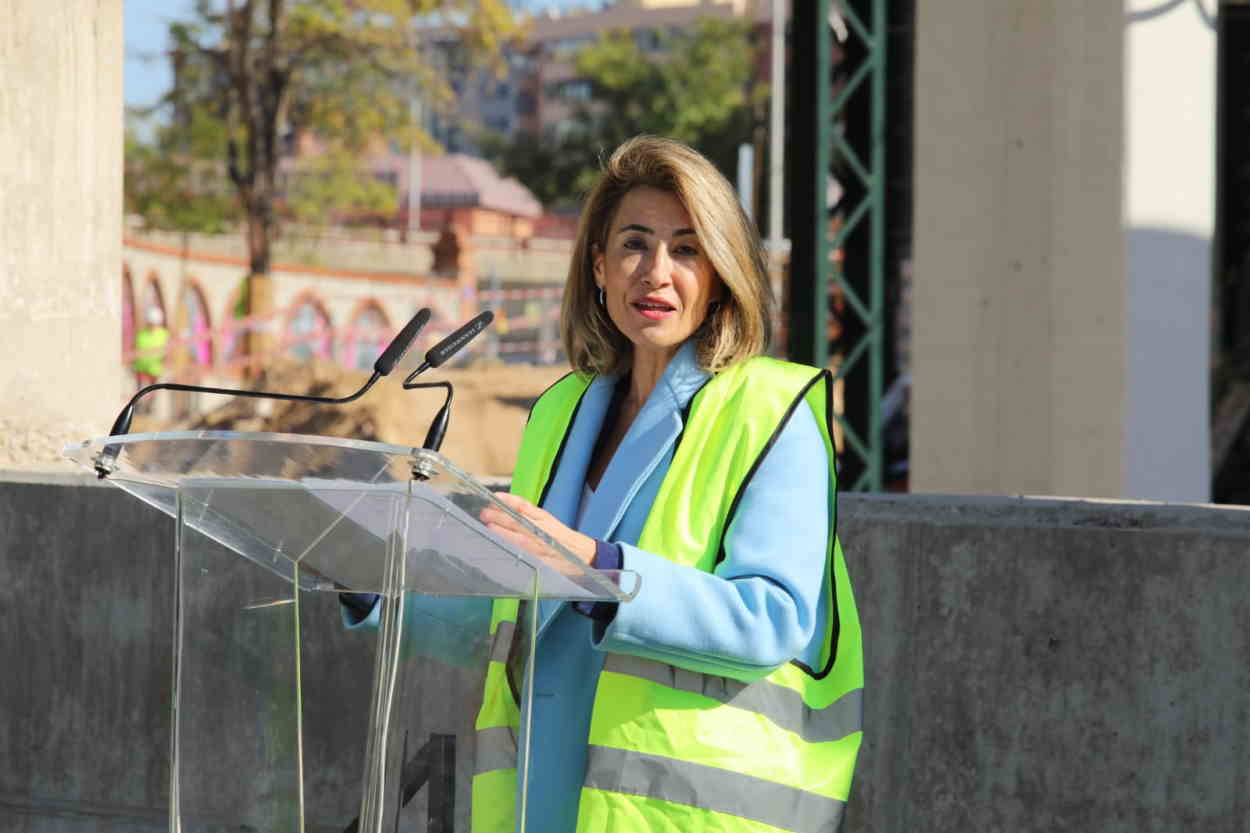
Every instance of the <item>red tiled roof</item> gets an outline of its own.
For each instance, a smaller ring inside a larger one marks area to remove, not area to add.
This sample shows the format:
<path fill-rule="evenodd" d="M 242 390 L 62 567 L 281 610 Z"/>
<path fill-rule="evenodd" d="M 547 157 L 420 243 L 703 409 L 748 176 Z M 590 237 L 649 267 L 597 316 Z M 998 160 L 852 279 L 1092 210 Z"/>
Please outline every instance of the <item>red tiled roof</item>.
<path fill-rule="evenodd" d="M 524 217 L 540 217 L 543 212 L 541 204 L 525 186 L 516 179 L 502 177 L 487 160 L 457 153 L 422 157 L 421 202 L 432 205 L 443 204 L 477 205 L 492 210 Z"/>
<path fill-rule="evenodd" d="M 491 163 L 483 159 L 459 153 L 422 157 L 421 201 L 425 206 L 476 206 L 516 216 L 535 218 L 543 214 L 543 206 L 524 185 L 514 178 L 501 176 Z M 391 153 L 373 158 L 371 167 L 375 174 L 392 174 L 402 197 L 407 187 L 408 156 Z"/>

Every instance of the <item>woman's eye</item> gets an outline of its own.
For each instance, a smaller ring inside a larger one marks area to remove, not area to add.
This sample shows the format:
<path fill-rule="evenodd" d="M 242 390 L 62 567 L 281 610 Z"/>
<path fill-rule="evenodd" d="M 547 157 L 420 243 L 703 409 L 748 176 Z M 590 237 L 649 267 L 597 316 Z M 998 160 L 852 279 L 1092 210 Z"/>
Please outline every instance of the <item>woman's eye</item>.
<path fill-rule="evenodd" d="M 675 248 L 674 252 L 680 256 L 691 257 L 697 256 L 699 253 L 695 247 L 687 245 L 682 245 Z"/>
<path fill-rule="evenodd" d="M 646 249 L 646 243 L 640 238 L 629 238 L 624 242 L 624 247 L 628 249 L 641 251 Z"/>

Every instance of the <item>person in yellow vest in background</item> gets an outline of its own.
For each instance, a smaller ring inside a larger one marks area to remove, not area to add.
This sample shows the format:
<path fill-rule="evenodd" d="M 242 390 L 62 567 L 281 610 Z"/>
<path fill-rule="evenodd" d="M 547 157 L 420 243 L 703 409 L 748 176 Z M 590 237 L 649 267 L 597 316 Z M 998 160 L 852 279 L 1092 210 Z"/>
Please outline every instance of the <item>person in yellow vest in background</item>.
<path fill-rule="evenodd" d="M 730 185 L 707 159 L 681 143 L 643 135 L 617 148 L 585 203 L 563 301 L 561 335 L 573 371 L 539 397 L 525 430 L 507 505 L 594 568 L 632 570 L 642 577 L 638 596 L 626 603 L 540 603 L 536 667 L 506 660 L 518 652 L 517 601 L 495 601 L 490 624 L 495 643 L 477 730 L 471 814 L 474 833 L 513 833 L 518 822 L 516 739 L 531 743 L 525 827 L 541 833 L 756 833 L 836 831 L 845 807 L 862 734 L 863 653 L 856 604 L 835 530 L 836 485 L 831 406 L 832 380 L 828 371 L 767 358 L 773 302 L 758 236 Z M 509 514 L 487 508 L 481 518 L 495 533 L 541 556 L 556 557 Z M 534 675 L 531 719 L 517 700 L 524 674 Z"/>
<path fill-rule="evenodd" d="M 154 307 L 147 310 L 145 318 L 145 326 L 136 333 L 132 366 L 139 389 L 154 383 L 165 374 L 164 365 L 170 333 L 163 325 L 163 317 L 160 311 Z"/>

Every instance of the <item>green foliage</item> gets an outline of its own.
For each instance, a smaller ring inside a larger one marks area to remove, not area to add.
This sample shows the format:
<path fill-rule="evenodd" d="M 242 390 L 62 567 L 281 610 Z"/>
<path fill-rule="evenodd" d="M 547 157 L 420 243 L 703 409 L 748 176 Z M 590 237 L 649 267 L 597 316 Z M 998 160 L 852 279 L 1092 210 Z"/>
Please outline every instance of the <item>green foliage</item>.
<path fill-rule="evenodd" d="M 767 89 L 752 83 L 754 48 L 750 41 L 750 24 L 746 20 L 705 17 L 690 29 L 659 34 L 654 51 L 643 51 L 630 31 L 610 30 L 575 56 L 576 73 L 593 84 L 593 98 L 574 107 L 575 126 L 540 138 L 521 134 L 512 140 L 487 136 L 480 144 L 504 170 L 522 180 L 545 204 L 561 206 L 574 202 L 594 180 L 601 157 L 629 137 L 644 133 L 661 135 L 683 141 L 708 156 L 728 176 L 734 175 L 738 144 L 751 141 L 756 116 L 767 104 Z"/>
<path fill-rule="evenodd" d="M 151 138 L 141 138 L 145 124 L 129 124 L 125 135 L 124 196 L 126 213 L 140 215 L 148 228 L 183 232 L 222 233 L 234 226 L 239 217 L 238 205 L 233 191 L 221 176 L 220 167 L 202 153 L 204 145 L 212 143 L 219 133 L 212 121 L 196 120 L 184 129 L 168 125 L 158 127 Z"/>
<path fill-rule="evenodd" d="M 552 132 L 541 138 L 522 132 L 509 137 L 487 132 L 476 139 L 483 154 L 505 173 L 517 178 L 550 210 L 575 210 L 581 196 L 592 186 L 598 168 L 597 148 L 588 137 L 579 132 L 563 135 Z"/>
<path fill-rule="evenodd" d="M 497 59 L 500 44 L 513 29 L 506 0 L 198 0 L 190 18 L 170 24 L 175 85 L 163 102 L 167 124 L 154 143 L 128 143 L 128 169 L 134 169 L 134 208 L 156 225 L 174 222 L 171 205 L 189 194 L 185 182 L 195 179 L 202 187 L 194 196 L 219 201 L 221 191 L 232 190 L 238 207 L 235 216 L 246 224 L 253 271 L 266 272 L 279 209 L 286 196 L 291 211 L 301 219 L 328 218 L 344 213 L 394 209 L 394 189 L 376 181 L 363 160 L 378 151 L 433 145 L 415 121 L 410 103 L 418 93 L 429 108 L 447 105 L 451 94 L 418 49 L 417 28 L 435 26 L 459 30 L 467 46 L 482 60 Z M 297 140 L 306 140 L 307 172 L 289 158 Z M 284 196 L 280 167 L 297 184 Z M 179 180 L 176 167 L 188 168 Z M 153 188 L 160 198 L 146 197 Z"/>
<path fill-rule="evenodd" d="M 342 151 L 318 156 L 293 176 L 286 195 L 286 207 L 292 217 L 303 224 L 324 225 L 347 220 L 393 215 L 399 205 L 395 187 L 361 172 L 356 158 Z"/>

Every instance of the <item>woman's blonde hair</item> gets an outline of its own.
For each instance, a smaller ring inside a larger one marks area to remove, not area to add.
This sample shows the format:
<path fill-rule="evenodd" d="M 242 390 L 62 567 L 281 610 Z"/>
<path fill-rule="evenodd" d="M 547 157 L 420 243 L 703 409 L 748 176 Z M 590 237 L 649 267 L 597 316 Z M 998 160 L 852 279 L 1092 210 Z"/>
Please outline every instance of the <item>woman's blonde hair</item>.
<path fill-rule="evenodd" d="M 730 184 L 706 158 L 688 146 L 672 140 L 644 135 L 627 140 L 613 152 L 584 204 L 562 304 L 561 331 L 565 352 L 574 370 L 589 374 L 620 374 L 628 368 L 633 346 L 612 322 L 605 308 L 597 302 L 598 288 L 594 278 L 594 253 L 607 247 L 610 226 L 622 199 L 632 188 L 647 186 L 675 194 L 690 215 L 699 243 L 726 289 L 694 336 L 696 340 L 699 365 L 711 373 L 765 351 L 771 338 L 772 295 L 757 231 L 745 215 Z"/>

